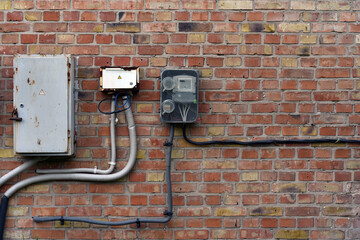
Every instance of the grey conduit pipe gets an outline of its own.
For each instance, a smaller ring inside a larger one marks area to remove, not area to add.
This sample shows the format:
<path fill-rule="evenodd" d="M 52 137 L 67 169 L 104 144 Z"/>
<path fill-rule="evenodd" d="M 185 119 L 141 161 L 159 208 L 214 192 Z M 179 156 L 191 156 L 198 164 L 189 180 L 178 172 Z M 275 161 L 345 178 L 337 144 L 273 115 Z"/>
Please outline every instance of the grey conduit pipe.
<path fill-rule="evenodd" d="M 125 167 L 120 171 L 112 174 L 104 175 L 98 175 L 82 173 L 51 174 L 36 176 L 29 178 L 17 183 L 11 187 L 5 192 L 1 202 L 0 209 L 0 239 L 2 239 L 5 223 L 8 201 L 11 196 L 21 189 L 32 184 L 43 182 L 52 181 L 81 181 L 104 182 L 114 181 L 126 176 L 130 172 L 134 165 L 136 161 L 137 144 L 136 139 L 136 132 L 135 125 L 131 109 L 130 107 L 129 109 L 125 110 L 125 114 L 128 125 L 130 142 L 130 150 L 129 159 Z"/>
<path fill-rule="evenodd" d="M 97 169 L 96 167 L 92 168 L 83 168 L 61 169 L 37 169 L 36 172 L 42 174 L 47 174 L 68 173 L 82 173 L 103 174 L 109 174 L 113 172 L 115 168 L 116 162 L 116 154 L 115 123 L 115 114 L 111 114 L 110 117 L 110 130 L 111 152 L 111 158 L 109 164 L 109 168 L 105 170 Z M 111 112 L 115 112 L 115 101 L 114 98 L 111 102 Z"/>
<path fill-rule="evenodd" d="M 0 178 L 0 187 L 12 178 L 18 175 L 27 169 L 34 165 L 38 162 L 47 159 L 47 157 L 45 158 L 41 158 L 29 160 L 25 160 L 25 162 L 21 165 L 12 170 Z"/>
<path fill-rule="evenodd" d="M 169 140 L 163 145 L 168 146 L 166 162 L 166 175 L 167 191 L 168 207 L 163 214 L 167 217 L 159 218 L 140 218 L 129 220 L 122 221 L 118 222 L 113 222 L 97 220 L 90 219 L 77 217 L 62 217 L 64 216 L 56 217 L 33 217 L 34 222 L 39 222 L 60 221 L 62 224 L 65 221 L 82 222 L 99 225 L 116 226 L 132 224 L 136 223 L 139 228 L 141 223 L 168 223 L 171 219 L 173 214 L 172 210 L 173 206 L 172 196 L 171 179 L 171 157 L 172 147 L 174 135 L 174 125 L 170 125 L 170 133 Z"/>

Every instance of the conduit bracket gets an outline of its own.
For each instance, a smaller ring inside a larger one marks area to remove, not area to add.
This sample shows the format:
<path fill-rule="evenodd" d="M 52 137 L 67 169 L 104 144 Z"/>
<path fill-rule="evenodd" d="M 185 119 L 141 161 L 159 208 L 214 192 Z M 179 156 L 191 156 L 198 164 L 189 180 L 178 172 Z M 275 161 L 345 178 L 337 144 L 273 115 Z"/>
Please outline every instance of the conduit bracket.
<path fill-rule="evenodd" d="M 172 216 L 173 214 L 173 212 L 166 210 L 165 210 L 163 214 L 164 215 L 168 216 Z"/>
<path fill-rule="evenodd" d="M 140 223 L 141 223 L 138 217 L 136 220 L 137 229 L 138 228 L 140 228 Z"/>
<path fill-rule="evenodd" d="M 60 220 L 60 224 L 62 225 L 66 224 L 65 223 L 63 216 L 61 216 Z"/>
<path fill-rule="evenodd" d="M 165 141 L 163 144 L 163 146 L 171 146 L 174 144 L 171 142 Z"/>

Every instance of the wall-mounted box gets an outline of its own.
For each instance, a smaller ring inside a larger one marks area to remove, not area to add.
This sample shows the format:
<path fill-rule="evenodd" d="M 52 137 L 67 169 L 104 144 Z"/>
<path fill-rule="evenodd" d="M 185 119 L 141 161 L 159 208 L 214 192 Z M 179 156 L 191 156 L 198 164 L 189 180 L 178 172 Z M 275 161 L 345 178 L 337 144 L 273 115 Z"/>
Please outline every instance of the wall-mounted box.
<path fill-rule="evenodd" d="M 72 58 L 66 55 L 47 56 L 39 55 L 19 55 L 14 57 L 14 111 L 16 118 L 13 115 L 14 125 L 14 150 L 16 154 L 38 156 L 67 156 L 74 154 L 74 78 L 73 74 L 74 66 Z"/>
<path fill-rule="evenodd" d="M 99 70 L 101 71 L 100 83 L 100 87 L 101 91 L 109 92 L 134 91 L 138 91 L 139 81 L 139 68 L 135 67 L 129 67 L 125 68 L 117 67 L 103 67 Z"/>
<path fill-rule="evenodd" d="M 162 71 L 161 75 L 160 108 L 160 118 L 162 122 L 169 123 L 195 123 L 198 119 L 198 106 L 199 98 L 198 100 L 199 84 L 199 75 L 198 70 L 184 69 L 179 70 L 166 70 Z"/>

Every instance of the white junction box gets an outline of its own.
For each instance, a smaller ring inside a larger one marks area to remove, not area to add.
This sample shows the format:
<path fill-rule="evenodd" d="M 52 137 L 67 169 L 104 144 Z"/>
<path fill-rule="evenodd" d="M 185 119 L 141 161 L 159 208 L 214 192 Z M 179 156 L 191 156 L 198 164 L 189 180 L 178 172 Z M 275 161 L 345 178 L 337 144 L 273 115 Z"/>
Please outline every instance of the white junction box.
<path fill-rule="evenodd" d="M 101 71 L 100 84 L 101 91 L 114 92 L 126 90 L 136 90 L 138 89 L 139 79 L 139 68 L 135 67 L 126 68 L 114 67 L 104 67 L 99 70 Z"/>
<path fill-rule="evenodd" d="M 67 55 L 19 55 L 14 58 L 14 106 L 11 120 L 14 120 L 14 150 L 16 154 L 34 156 L 68 156 L 74 154 L 74 78 L 73 73 L 74 65 L 71 57 Z"/>

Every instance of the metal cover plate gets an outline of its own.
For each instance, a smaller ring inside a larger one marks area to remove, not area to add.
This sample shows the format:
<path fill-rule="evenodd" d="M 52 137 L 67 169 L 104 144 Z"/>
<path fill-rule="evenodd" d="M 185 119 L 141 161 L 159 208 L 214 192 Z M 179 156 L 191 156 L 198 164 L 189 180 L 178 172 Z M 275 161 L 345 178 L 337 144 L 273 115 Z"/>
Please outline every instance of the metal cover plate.
<path fill-rule="evenodd" d="M 22 118 L 22 122 L 15 122 L 14 135 L 15 139 L 14 146 L 16 153 L 64 153 L 68 151 L 69 139 L 68 141 L 69 131 L 69 103 L 68 83 L 69 73 L 69 57 L 62 55 L 60 56 L 17 56 L 14 60 L 14 106 L 18 111 L 18 116 Z"/>

